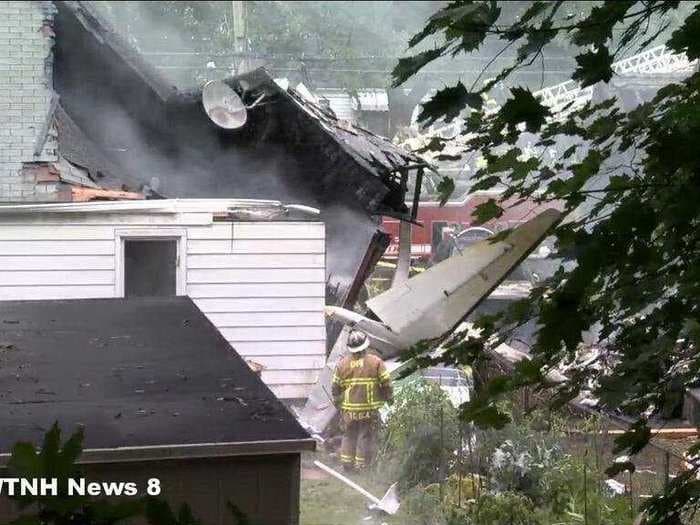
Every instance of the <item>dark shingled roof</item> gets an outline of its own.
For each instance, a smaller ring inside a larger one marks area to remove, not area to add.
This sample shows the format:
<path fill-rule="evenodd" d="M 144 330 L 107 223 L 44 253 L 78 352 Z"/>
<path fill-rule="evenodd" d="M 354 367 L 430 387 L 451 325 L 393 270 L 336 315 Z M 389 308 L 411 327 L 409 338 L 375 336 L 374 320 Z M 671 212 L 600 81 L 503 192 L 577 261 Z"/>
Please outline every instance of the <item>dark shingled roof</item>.
<path fill-rule="evenodd" d="M 122 58 L 141 79 L 146 84 L 163 100 L 167 100 L 177 90 L 168 80 L 113 28 L 87 2 L 70 0 L 55 2 L 58 7 L 68 9 L 100 45 Z"/>
<path fill-rule="evenodd" d="M 59 103 L 54 116 L 54 120 L 59 139 L 59 152 L 68 161 L 87 170 L 92 180 L 104 188 L 141 190 L 143 185 L 134 179 L 119 166 L 104 155 L 100 147 L 96 145 L 70 117 Z"/>
<path fill-rule="evenodd" d="M 81 424 L 85 426 L 85 446 L 89 449 L 109 449 L 117 447 L 206 444 L 290 440 L 308 440 L 309 436 L 288 411 L 231 347 L 188 297 L 167 298 L 101 299 L 59 301 L 0 301 L 0 452 L 8 452 L 16 441 L 41 442 L 43 435 L 56 420 L 67 434 Z M 296 449 L 309 448 L 308 441 L 299 441 Z"/>

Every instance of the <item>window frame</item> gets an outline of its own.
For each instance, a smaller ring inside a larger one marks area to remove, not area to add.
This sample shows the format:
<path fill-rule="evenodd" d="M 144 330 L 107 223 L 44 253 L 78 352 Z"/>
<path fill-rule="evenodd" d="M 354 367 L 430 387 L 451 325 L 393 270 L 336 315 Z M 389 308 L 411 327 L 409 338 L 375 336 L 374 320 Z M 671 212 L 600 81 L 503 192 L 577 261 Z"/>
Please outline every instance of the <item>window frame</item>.
<path fill-rule="evenodd" d="M 187 255 L 187 233 L 185 228 L 129 228 L 115 230 L 115 297 L 125 297 L 125 243 L 130 240 L 143 241 L 176 241 L 176 296 L 186 295 Z"/>

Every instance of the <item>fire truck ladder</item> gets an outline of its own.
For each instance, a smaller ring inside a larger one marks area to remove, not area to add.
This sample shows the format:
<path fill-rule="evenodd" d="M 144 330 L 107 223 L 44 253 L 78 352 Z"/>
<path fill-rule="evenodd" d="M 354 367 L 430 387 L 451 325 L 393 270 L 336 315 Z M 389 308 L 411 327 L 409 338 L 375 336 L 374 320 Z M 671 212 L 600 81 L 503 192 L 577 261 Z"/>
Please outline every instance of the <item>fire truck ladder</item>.
<path fill-rule="evenodd" d="M 613 63 L 612 68 L 615 73 L 621 75 L 679 74 L 692 72 L 697 61 L 689 61 L 684 54 L 674 54 L 664 46 L 660 45 L 649 49 L 637 54 Z M 570 112 L 577 110 L 591 100 L 593 93 L 593 86 L 581 87 L 579 83 L 573 80 L 569 80 L 562 83 L 547 87 L 532 93 L 536 97 L 540 97 L 543 103 L 551 109 L 552 113 L 561 118 Z"/>

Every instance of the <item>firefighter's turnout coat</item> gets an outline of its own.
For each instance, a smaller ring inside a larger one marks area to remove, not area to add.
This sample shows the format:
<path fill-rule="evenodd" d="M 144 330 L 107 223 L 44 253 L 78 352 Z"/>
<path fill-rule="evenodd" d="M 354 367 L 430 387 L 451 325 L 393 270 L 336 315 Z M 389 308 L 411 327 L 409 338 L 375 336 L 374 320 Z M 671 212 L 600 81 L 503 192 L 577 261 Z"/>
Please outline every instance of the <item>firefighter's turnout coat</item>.
<path fill-rule="evenodd" d="M 368 352 L 357 354 L 350 354 L 343 357 L 337 366 L 333 378 L 332 393 L 338 407 L 349 419 L 363 419 L 371 417 L 384 403 L 392 397 L 392 390 L 390 376 L 381 358 Z"/>

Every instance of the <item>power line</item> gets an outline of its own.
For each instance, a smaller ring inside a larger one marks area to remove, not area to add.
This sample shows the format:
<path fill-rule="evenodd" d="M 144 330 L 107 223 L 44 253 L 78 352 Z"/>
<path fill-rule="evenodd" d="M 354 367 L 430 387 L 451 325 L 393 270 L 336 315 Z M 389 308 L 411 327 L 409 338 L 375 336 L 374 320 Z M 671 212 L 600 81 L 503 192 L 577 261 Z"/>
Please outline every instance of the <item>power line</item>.
<path fill-rule="evenodd" d="M 275 54 L 238 53 L 234 52 L 224 52 L 218 51 L 214 52 L 196 51 L 144 51 L 140 53 L 145 56 L 174 57 L 182 57 L 186 56 L 216 58 L 214 57 L 238 58 L 242 58 L 262 60 L 285 60 L 330 62 L 369 61 L 390 61 L 394 62 L 406 57 L 396 56 L 369 56 L 347 57 L 333 57 Z M 479 61 L 486 62 L 491 60 L 491 57 L 471 56 L 452 60 L 455 62 L 468 62 Z M 560 56 L 558 57 L 545 57 L 545 61 L 565 61 L 569 63 L 573 63 L 572 57 Z M 515 55 L 502 55 L 501 60 L 516 60 L 519 58 Z"/>
<path fill-rule="evenodd" d="M 333 73 L 354 73 L 377 74 L 389 74 L 393 71 L 389 69 L 334 69 L 306 68 L 306 72 Z M 483 69 L 446 69 L 444 70 L 430 70 L 420 71 L 416 73 L 417 76 L 424 75 L 454 75 L 458 76 L 466 74 L 479 74 Z M 167 70 L 209 70 L 213 71 L 220 70 L 228 70 L 228 68 L 221 67 L 209 68 L 205 65 L 194 66 L 178 65 L 155 65 L 156 69 Z M 264 67 L 272 71 L 285 72 L 301 72 L 300 68 L 286 67 L 288 68 L 276 67 L 268 64 Z M 549 69 L 544 72 L 547 74 L 571 74 L 572 70 L 555 70 Z M 534 71 L 523 70 L 518 72 L 519 75 L 526 74 L 533 74 L 538 76 L 542 75 L 540 70 Z M 499 68 L 493 68 L 494 71 Z"/>

